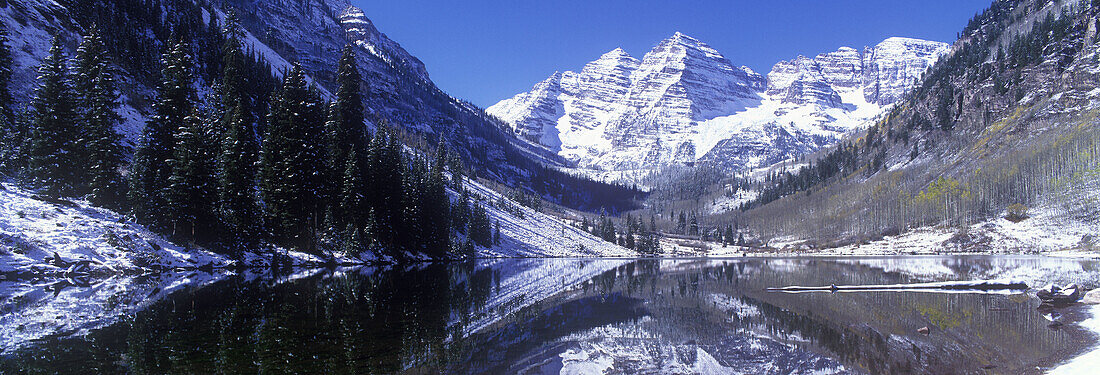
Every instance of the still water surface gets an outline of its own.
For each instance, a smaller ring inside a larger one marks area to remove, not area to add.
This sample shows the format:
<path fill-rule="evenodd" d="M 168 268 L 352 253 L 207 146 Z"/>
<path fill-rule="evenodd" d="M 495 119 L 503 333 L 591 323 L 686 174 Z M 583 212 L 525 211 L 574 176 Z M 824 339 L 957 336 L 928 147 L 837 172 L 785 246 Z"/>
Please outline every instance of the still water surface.
<path fill-rule="evenodd" d="M 930 281 L 1016 278 L 1033 285 L 1076 282 L 1091 288 L 1100 286 L 1099 261 L 1018 256 L 970 257 L 697 259 L 668 260 L 580 259 L 516 259 L 392 268 L 358 268 L 302 271 L 293 275 L 186 275 L 164 285 L 164 279 L 118 279 L 110 285 L 80 286 L 29 292 L 10 284 L 0 289 L 0 331 L 9 336 L 1 341 L 0 373 L 332 373 L 531 373 L 1040 373 L 1094 347 L 1095 335 L 1073 323 L 1089 316 L 1084 306 L 1057 311 L 1065 325 L 1051 325 L 1050 312 L 1037 309 L 1039 301 L 1027 293 L 927 292 L 775 293 L 764 288 L 793 285 L 891 284 Z M 917 333 L 921 327 L 930 327 L 930 334 Z"/>

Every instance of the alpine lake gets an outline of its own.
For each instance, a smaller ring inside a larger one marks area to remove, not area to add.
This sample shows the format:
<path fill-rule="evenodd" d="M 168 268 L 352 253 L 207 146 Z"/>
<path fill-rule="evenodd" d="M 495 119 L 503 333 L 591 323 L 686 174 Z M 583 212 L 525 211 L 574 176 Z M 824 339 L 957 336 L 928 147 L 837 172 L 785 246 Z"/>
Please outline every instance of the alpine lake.
<path fill-rule="evenodd" d="M 485 259 L 466 262 L 398 266 L 220 273 L 188 272 L 115 278 L 82 284 L 78 282 L 40 284 L 0 281 L 0 374 L 283 374 L 377 374 L 740 373 L 750 374 L 835 373 L 931 373 L 936 374 L 1043 373 L 1093 353 L 1097 347 L 1095 306 L 1079 305 L 1044 310 L 1032 291 L 925 290 L 777 292 L 766 288 L 787 286 L 872 285 L 966 280 L 1015 279 L 1037 288 L 1050 283 L 1100 287 L 1100 260 L 1028 256 L 902 256 L 896 257 L 766 257 L 675 259 Z"/>

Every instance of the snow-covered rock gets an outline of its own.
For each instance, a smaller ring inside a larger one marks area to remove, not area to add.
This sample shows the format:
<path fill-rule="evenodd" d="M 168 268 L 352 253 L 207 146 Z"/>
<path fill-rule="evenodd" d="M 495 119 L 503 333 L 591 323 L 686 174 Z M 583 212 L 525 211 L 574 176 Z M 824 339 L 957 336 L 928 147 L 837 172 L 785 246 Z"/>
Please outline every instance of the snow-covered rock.
<path fill-rule="evenodd" d="M 745 67 L 737 67 L 704 42 L 679 33 L 659 43 L 639 61 L 617 48 L 575 72 L 556 73 L 527 92 L 499 102 L 487 111 L 511 124 L 517 133 L 557 152 L 583 171 L 613 179 L 670 165 L 703 162 L 738 171 L 766 165 L 827 146 L 851 130 L 862 127 L 905 93 L 919 76 L 949 49 L 947 44 L 906 38 L 891 38 L 861 51 L 847 47 L 812 58 L 802 57 L 777 63 L 766 78 Z"/>

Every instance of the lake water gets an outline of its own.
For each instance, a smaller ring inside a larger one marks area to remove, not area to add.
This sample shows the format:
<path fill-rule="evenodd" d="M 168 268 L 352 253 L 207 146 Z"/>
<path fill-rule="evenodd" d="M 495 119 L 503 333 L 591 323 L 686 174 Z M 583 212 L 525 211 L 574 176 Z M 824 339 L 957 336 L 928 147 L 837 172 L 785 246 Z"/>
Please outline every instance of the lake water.
<path fill-rule="evenodd" d="M 1096 348 L 1096 335 L 1076 323 L 1090 317 L 1090 307 L 1078 306 L 1054 311 L 1063 325 L 1051 325 L 1051 312 L 1038 309 L 1038 299 L 1026 293 L 934 292 L 918 291 L 776 293 L 764 288 L 794 285 L 892 284 L 930 281 L 1016 278 L 1036 287 L 1049 282 L 1100 287 L 1100 261 L 1020 256 L 943 257 L 656 259 L 510 259 L 405 267 L 302 270 L 288 274 L 220 274 L 186 273 L 58 283 L 0 282 L 0 373 L 332 373 L 485 373 L 489 374 L 626 373 L 1042 373 Z M 929 326 L 927 336 L 917 330 Z"/>

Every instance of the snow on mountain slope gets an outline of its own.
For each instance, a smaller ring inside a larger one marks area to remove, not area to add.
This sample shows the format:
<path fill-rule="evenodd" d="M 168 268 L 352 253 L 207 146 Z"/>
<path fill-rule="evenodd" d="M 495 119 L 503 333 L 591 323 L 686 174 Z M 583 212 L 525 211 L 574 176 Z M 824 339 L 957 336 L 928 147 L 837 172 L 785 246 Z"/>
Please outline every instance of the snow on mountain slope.
<path fill-rule="evenodd" d="M 479 248 L 479 256 L 488 257 L 622 257 L 638 256 L 636 252 L 603 240 L 550 216 L 507 200 L 503 195 L 474 181 L 467 180 L 464 184 L 473 197 L 479 198 L 487 209 L 491 222 L 500 222 L 502 244 L 489 249 Z"/>
<path fill-rule="evenodd" d="M 617 48 L 585 66 L 580 72 L 556 73 L 527 92 L 493 105 L 488 112 L 509 122 L 518 134 L 553 149 L 582 170 L 611 179 L 639 175 L 667 165 L 705 162 L 737 171 L 774 163 L 830 144 L 847 132 L 861 127 L 899 98 L 926 69 L 948 50 L 948 44 L 904 38 L 890 38 L 861 52 L 847 47 L 811 58 L 803 57 L 777 63 L 766 78 L 745 67 L 736 67 L 709 45 L 677 32 L 638 60 Z"/>

